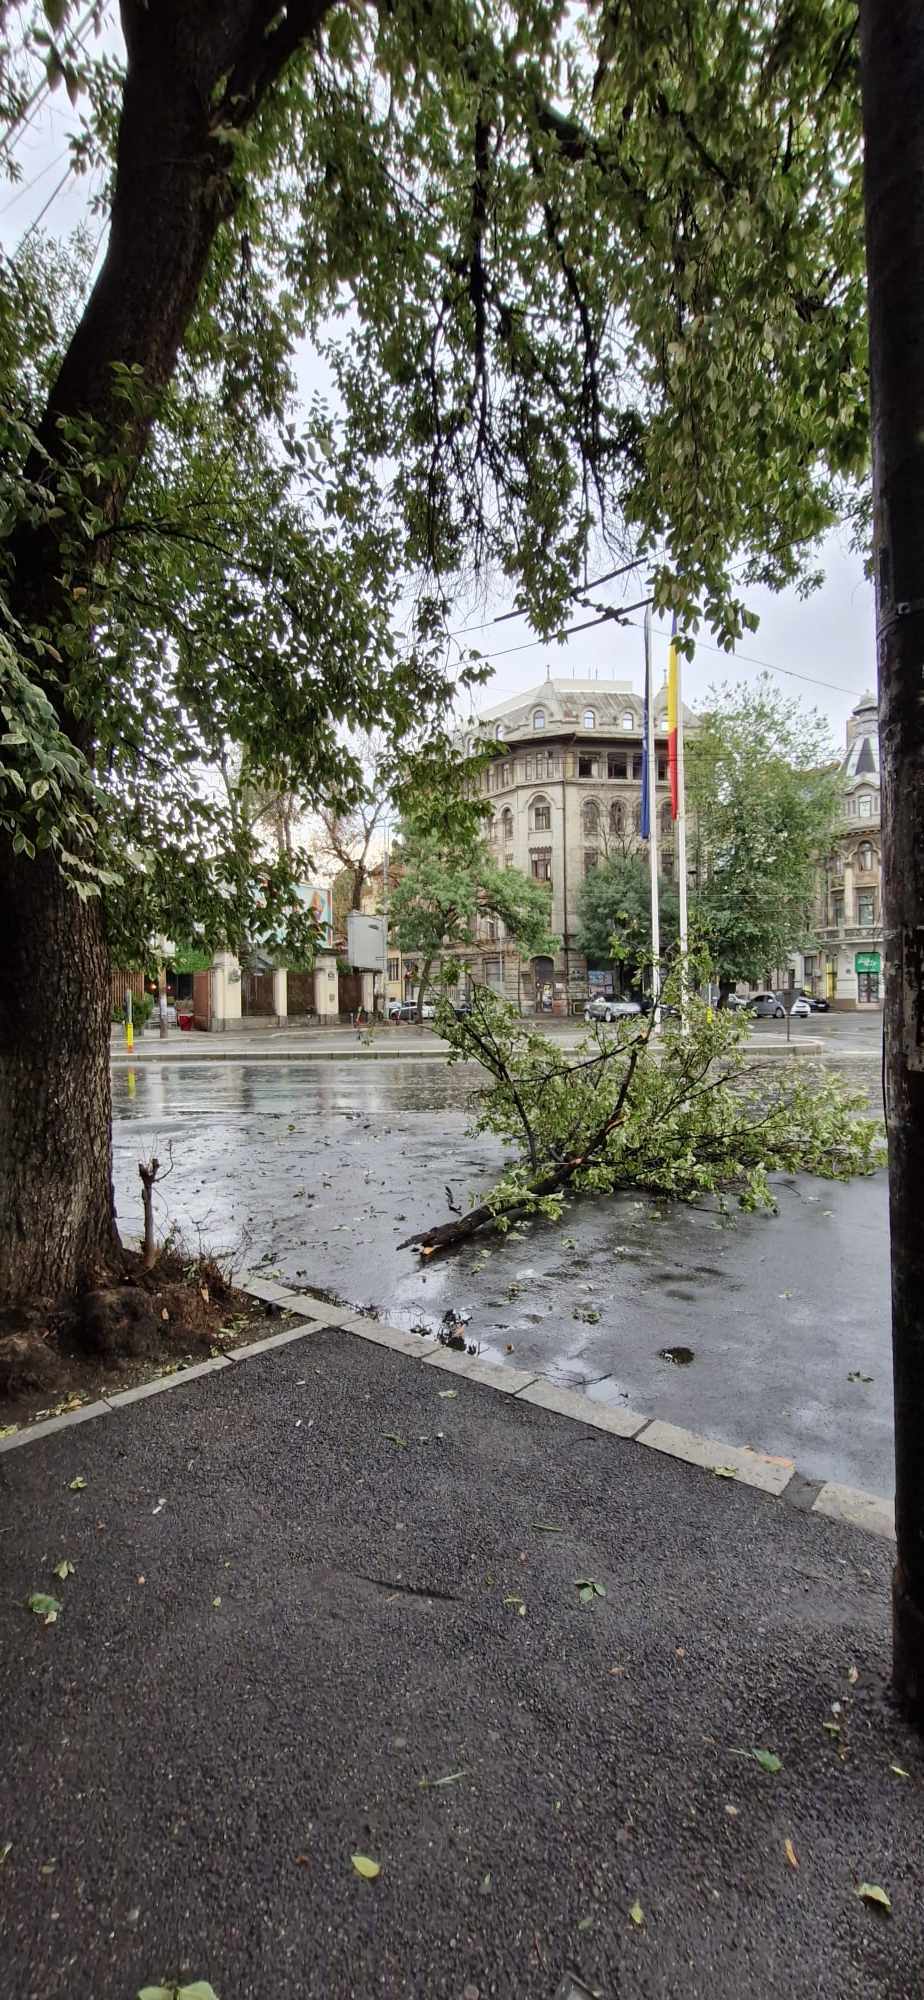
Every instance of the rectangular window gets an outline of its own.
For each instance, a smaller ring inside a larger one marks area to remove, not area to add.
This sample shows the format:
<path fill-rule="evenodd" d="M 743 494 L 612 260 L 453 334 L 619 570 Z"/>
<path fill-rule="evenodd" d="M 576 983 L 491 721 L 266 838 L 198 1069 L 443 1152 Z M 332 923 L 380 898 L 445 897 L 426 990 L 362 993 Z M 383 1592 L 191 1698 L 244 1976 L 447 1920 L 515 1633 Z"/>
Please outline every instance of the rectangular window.
<path fill-rule="evenodd" d="M 583 860 L 585 877 L 589 875 L 598 865 L 599 857 L 598 851 L 593 849 L 585 849 Z"/>
<path fill-rule="evenodd" d="M 872 807 L 872 800 L 870 794 L 862 794 L 858 801 L 860 817 L 871 817 Z"/>
<path fill-rule="evenodd" d="M 875 896 L 874 891 L 866 889 L 856 891 L 856 922 L 859 927 L 872 927 L 875 922 Z"/>
<path fill-rule="evenodd" d="M 501 961 L 499 956 L 495 957 L 485 957 L 483 961 L 484 980 L 489 986 L 497 987 L 501 986 Z"/>
<path fill-rule="evenodd" d="M 537 804 L 534 809 L 534 829 L 537 831 L 550 829 L 551 821 L 551 810 L 549 804 Z"/>
<path fill-rule="evenodd" d="M 586 779 L 596 778 L 598 774 L 598 761 L 596 756 L 588 753 L 578 755 L 578 777 Z"/>
<path fill-rule="evenodd" d="M 389 980 L 393 982 L 398 980 L 399 976 L 399 959 L 391 956 L 388 960 L 388 966 L 387 975 Z"/>
<path fill-rule="evenodd" d="M 544 775 L 551 779 L 560 776 L 560 760 L 558 754 L 548 753 L 546 761 L 546 765 Z"/>
<path fill-rule="evenodd" d="M 662 783 L 667 781 L 669 768 L 667 757 L 659 756 L 657 760 L 657 771 L 658 781 Z"/>
<path fill-rule="evenodd" d="M 831 923 L 839 926 L 844 920 L 844 892 L 839 890 L 831 892 Z"/>
<path fill-rule="evenodd" d="M 610 780 L 626 779 L 627 775 L 627 757 L 625 753 L 609 753 L 607 759 L 607 775 Z"/>
<path fill-rule="evenodd" d="M 632 777 L 637 780 L 641 779 L 643 760 L 641 754 L 633 755 L 632 764 Z"/>
<path fill-rule="evenodd" d="M 530 871 L 532 878 L 541 881 L 551 881 L 551 849 L 545 849 L 531 850 L 530 859 Z"/>

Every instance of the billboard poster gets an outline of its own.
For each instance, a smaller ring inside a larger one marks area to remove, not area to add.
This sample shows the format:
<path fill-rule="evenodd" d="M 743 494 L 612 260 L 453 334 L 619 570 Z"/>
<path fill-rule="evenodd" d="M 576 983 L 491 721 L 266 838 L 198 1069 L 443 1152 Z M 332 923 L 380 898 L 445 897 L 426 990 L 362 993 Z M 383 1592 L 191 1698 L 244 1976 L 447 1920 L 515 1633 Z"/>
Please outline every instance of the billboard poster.
<path fill-rule="evenodd" d="M 309 911 L 315 922 L 321 926 L 321 935 L 319 939 L 317 949 L 322 951 L 331 950 L 333 939 L 332 891 L 330 885 L 298 884 L 297 892 L 298 898 Z"/>

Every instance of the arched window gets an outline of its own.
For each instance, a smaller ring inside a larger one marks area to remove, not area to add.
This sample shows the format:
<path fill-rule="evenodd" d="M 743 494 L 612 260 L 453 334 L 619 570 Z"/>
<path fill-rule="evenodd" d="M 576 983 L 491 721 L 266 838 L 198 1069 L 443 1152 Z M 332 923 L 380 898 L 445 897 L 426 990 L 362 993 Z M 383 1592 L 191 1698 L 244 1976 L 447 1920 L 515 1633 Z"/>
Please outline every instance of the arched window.
<path fill-rule="evenodd" d="M 593 837 L 599 832 L 600 816 L 599 803 L 595 800 L 589 799 L 584 802 L 582 809 L 582 817 L 583 829 L 585 837 Z"/>
<path fill-rule="evenodd" d="M 665 802 L 660 809 L 660 824 L 659 828 L 661 844 L 673 844 L 673 821 L 670 803 Z"/>
<path fill-rule="evenodd" d="M 609 812 L 609 830 L 612 835 L 619 836 L 624 835 L 625 821 L 624 804 L 620 801 L 616 801 L 611 804 Z"/>
<path fill-rule="evenodd" d="M 537 832 L 550 830 L 551 824 L 551 808 L 548 800 L 542 797 L 537 797 L 532 803 L 530 817 L 531 830 Z"/>
<path fill-rule="evenodd" d="M 622 714 L 620 725 L 623 730 L 634 730 L 636 725 L 633 713 L 627 711 Z"/>
<path fill-rule="evenodd" d="M 583 711 L 582 720 L 582 728 L 589 730 L 595 729 L 596 721 L 595 710 L 588 708 Z"/>
<path fill-rule="evenodd" d="M 546 723 L 546 717 L 545 710 L 540 707 L 533 710 L 532 723 L 534 731 L 544 730 Z"/>
<path fill-rule="evenodd" d="M 501 823 L 502 837 L 505 844 L 512 842 L 514 830 L 513 814 L 511 808 L 506 808 L 501 815 Z"/>
<path fill-rule="evenodd" d="M 870 842 L 862 842 L 858 850 L 857 857 L 857 864 L 859 871 L 864 873 L 871 872 L 873 868 L 873 849 Z"/>
<path fill-rule="evenodd" d="M 636 836 L 640 835 L 641 829 L 641 803 L 637 802 L 633 808 L 633 829 Z"/>

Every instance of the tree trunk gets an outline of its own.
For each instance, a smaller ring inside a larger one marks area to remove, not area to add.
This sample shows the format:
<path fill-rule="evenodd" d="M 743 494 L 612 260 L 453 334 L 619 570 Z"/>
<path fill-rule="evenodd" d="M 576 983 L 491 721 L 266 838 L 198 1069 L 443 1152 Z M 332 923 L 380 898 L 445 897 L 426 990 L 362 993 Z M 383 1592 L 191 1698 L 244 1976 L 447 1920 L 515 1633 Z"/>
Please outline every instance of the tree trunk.
<path fill-rule="evenodd" d="M 914 1723 L 924 1728 L 924 1231 L 921 1220 L 921 1191 L 924 1186 L 924 707 L 921 679 L 924 656 L 924 17 L 919 0 L 861 0 L 861 70 L 865 140 L 866 247 L 869 288 L 875 558 L 883 813 L 882 817 L 884 932 L 886 942 L 885 1059 L 892 1258 L 892 1313 L 895 1392 L 897 1560 L 893 1579 L 894 1681 L 899 1700 Z"/>
<path fill-rule="evenodd" d="M 229 170 L 234 152 L 215 127 L 248 124 L 287 60 L 320 24 L 332 0 L 293 0 L 281 11 L 269 0 L 214 0 L 191 9 L 185 0 L 121 0 L 128 61 L 117 147 L 115 188 L 106 258 L 51 391 L 38 433 L 51 465 L 36 453 L 28 471 L 52 487 L 62 418 L 86 418 L 96 429 L 98 461 L 118 453 L 121 468 L 104 489 L 88 479 L 88 496 L 115 529 L 147 442 L 155 404 L 130 413 L 118 393 L 116 367 L 134 368 L 152 399 L 171 379 L 220 224 L 231 215 L 235 197 Z M 17 860 L 5 839 L 0 844 L 0 1227 L 0 1304 L 69 1289 L 116 1253 L 111 1180 L 108 972 L 101 904 L 84 903 L 58 878 L 49 855 Z M 25 632 L 38 628 L 51 640 L 70 613 L 73 566 L 62 560 L 60 536 L 74 533 L 67 509 L 58 520 L 20 519 L 9 542 L 14 570 L 9 606 Z M 93 761 L 93 713 L 77 717 L 53 679 L 46 685 L 63 727 Z M 106 546 L 88 546 L 88 562 L 105 563 Z"/>
<path fill-rule="evenodd" d="M 719 990 L 717 1006 L 720 1010 L 728 1008 L 729 995 L 732 987 L 732 981 L 728 978 L 724 977 L 720 977 L 719 982 Z"/>
<path fill-rule="evenodd" d="M 109 1056 L 110 972 L 99 899 L 81 903 L 46 852 L 32 860 L 16 858 L 5 844 L 0 851 L 0 935 L 4 939 L 0 978 L 0 1309 L 69 1292 L 100 1278 L 119 1258 L 112 1197 Z"/>
<path fill-rule="evenodd" d="M 423 1022 L 423 1005 L 431 968 L 436 954 L 432 952 L 424 961 L 419 976 L 417 1001 L 416 1006 L 416 1018 L 419 1024 Z"/>

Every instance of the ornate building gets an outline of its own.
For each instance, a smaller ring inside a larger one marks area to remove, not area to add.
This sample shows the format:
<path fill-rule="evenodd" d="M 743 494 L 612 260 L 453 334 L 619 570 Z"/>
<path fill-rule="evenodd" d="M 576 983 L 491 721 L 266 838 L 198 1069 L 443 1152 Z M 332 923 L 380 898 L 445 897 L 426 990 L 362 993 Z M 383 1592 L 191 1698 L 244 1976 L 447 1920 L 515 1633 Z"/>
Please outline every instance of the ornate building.
<path fill-rule="evenodd" d="M 844 1010 L 881 1006 L 883 951 L 881 901 L 880 781 L 877 701 L 873 695 L 864 694 L 847 723 L 846 752 L 841 765 L 842 809 L 831 849 L 819 870 L 816 930 L 808 949 L 793 958 L 794 981 L 808 992 L 828 997 L 833 1007 Z"/>
<path fill-rule="evenodd" d="M 550 676 L 535 689 L 488 708 L 468 735 L 472 747 L 487 735 L 505 747 L 483 774 L 482 786 L 493 810 L 485 832 L 495 858 L 552 885 L 550 930 L 562 940 L 556 956 L 523 963 L 502 936 L 502 926 L 484 921 L 468 955 L 473 976 L 500 989 L 530 1009 L 542 1000 L 563 1012 L 612 980 L 612 968 L 591 968 L 577 947 L 579 890 L 584 877 L 606 857 L 638 846 L 641 803 L 643 704 L 630 682 L 602 679 L 554 679 Z M 673 870 L 673 828 L 667 790 L 666 687 L 655 696 L 658 830 L 662 873 Z M 695 728 L 695 716 L 684 708 L 685 728 Z"/>

